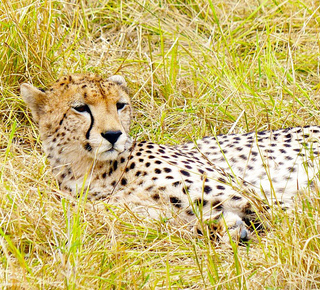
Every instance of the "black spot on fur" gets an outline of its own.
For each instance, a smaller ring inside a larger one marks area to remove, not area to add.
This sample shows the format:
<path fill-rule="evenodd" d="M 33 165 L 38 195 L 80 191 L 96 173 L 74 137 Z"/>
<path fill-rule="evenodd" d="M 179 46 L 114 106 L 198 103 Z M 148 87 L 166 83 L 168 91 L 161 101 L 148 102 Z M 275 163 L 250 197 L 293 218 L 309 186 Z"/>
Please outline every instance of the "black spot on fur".
<path fill-rule="evenodd" d="M 170 201 L 175 207 L 180 208 L 182 207 L 182 202 L 179 198 L 172 196 L 170 196 Z"/>
<path fill-rule="evenodd" d="M 134 169 L 135 167 L 135 163 L 133 161 L 130 165 L 130 169 Z"/>
<path fill-rule="evenodd" d="M 156 175 L 157 174 L 161 174 L 161 170 L 157 168 L 155 170 Z"/>
<path fill-rule="evenodd" d="M 152 198 L 155 200 L 159 200 L 160 199 L 160 195 L 156 193 L 157 194 L 152 195 Z"/>
<path fill-rule="evenodd" d="M 214 208 L 216 210 L 222 210 L 223 208 L 222 203 L 221 205 L 221 201 L 217 200 L 215 202 L 214 200 L 211 204 L 212 208 Z"/>
<path fill-rule="evenodd" d="M 92 152 L 92 148 L 90 144 L 88 143 L 87 143 L 84 145 L 84 149 L 90 152 L 91 150 Z"/>
<path fill-rule="evenodd" d="M 122 178 L 121 181 L 121 185 L 125 186 L 127 183 L 127 179 L 126 178 Z"/>
<path fill-rule="evenodd" d="M 194 215 L 194 213 L 191 209 L 187 209 L 189 210 L 186 210 L 186 214 L 192 216 Z"/>
<path fill-rule="evenodd" d="M 183 194 L 188 194 L 189 187 L 185 188 L 187 187 L 183 187 L 182 190 Z"/>
<path fill-rule="evenodd" d="M 185 176 L 190 176 L 190 173 L 189 172 L 184 170 L 180 170 L 181 174 L 183 174 Z"/>
<path fill-rule="evenodd" d="M 165 159 L 169 159 L 169 156 L 164 155 L 160 156 Z"/>
<path fill-rule="evenodd" d="M 239 196 L 232 196 L 232 198 L 230 199 L 235 200 L 240 200 L 243 198 Z"/>
<path fill-rule="evenodd" d="M 177 181 L 172 184 L 174 187 L 179 187 L 177 186 L 181 185 L 181 181 Z"/>
<path fill-rule="evenodd" d="M 206 185 L 206 187 L 205 185 L 203 189 L 206 194 L 209 194 L 212 190 L 212 188 L 210 186 Z"/>
<path fill-rule="evenodd" d="M 289 134 L 285 135 L 284 138 L 292 138 L 292 136 L 290 132 Z"/>
<path fill-rule="evenodd" d="M 218 181 L 219 181 L 223 183 L 226 183 L 226 180 L 224 178 L 220 177 L 219 176 Z"/>
<path fill-rule="evenodd" d="M 294 167 L 288 167 L 288 171 L 291 172 L 296 172 L 296 168 Z"/>
<path fill-rule="evenodd" d="M 221 185 L 217 185 L 217 189 L 222 190 L 226 189 L 225 188 L 225 187 Z"/>
<path fill-rule="evenodd" d="M 118 162 L 115 160 L 113 164 L 113 170 L 116 171 L 118 166 Z M 132 169 L 132 168 L 131 167 L 131 169 Z"/>
<path fill-rule="evenodd" d="M 203 207 L 207 205 L 208 201 L 204 199 L 199 198 L 194 200 L 194 204 L 196 204 L 198 206 L 202 205 Z"/>

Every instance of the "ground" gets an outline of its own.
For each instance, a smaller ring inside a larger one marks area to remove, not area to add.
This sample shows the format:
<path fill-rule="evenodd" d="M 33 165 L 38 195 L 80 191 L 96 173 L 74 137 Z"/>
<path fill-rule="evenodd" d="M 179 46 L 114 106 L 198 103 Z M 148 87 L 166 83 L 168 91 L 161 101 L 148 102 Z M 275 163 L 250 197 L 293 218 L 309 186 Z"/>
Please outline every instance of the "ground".
<path fill-rule="evenodd" d="M 59 190 L 42 151 L 37 129 L 20 97 L 19 87 L 24 81 L 43 88 L 57 78 L 70 72 L 93 72 L 105 76 L 120 74 L 126 77 L 134 105 L 133 139 L 149 140 L 155 143 L 175 145 L 212 135 L 257 131 L 318 124 L 319 78 L 318 40 L 319 10 L 316 1 L 266 3 L 228 1 L 156 2 L 120 2 L 116 1 L 71 3 L 26 1 L 0 4 L 0 42 L 1 130 L 1 225 L 2 272 L 1 285 L 9 287 L 39 288 L 114 288 L 121 289 L 188 288 L 192 289 L 215 288 L 253 288 L 262 289 L 293 288 L 306 289 L 319 288 L 319 228 L 318 224 L 319 206 L 317 194 L 310 203 L 308 199 L 300 200 L 300 210 L 289 216 L 282 212 L 274 212 L 271 218 L 271 228 L 247 247 L 220 248 L 208 240 L 194 238 L 183 228 L 171 227 L 164 219 L 157 223 L 149 224 L 127 211 L 111 207 L 108 215 L 103 216 L 82 204 L 76 203 Z"/>

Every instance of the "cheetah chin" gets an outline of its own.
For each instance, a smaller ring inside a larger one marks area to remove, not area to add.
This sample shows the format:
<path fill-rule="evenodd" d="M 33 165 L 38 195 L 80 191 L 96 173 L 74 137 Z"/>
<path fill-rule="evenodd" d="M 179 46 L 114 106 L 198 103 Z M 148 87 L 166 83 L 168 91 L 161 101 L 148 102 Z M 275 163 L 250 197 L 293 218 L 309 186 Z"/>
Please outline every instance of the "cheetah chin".
<path fill-rule="evenodd" d="M 103 161 L 114 160 L 122 153 L 129 148 L 132 143 L 131 140 L 128 140 L 126 145 L 121 145 L 109 148 L 110 149 L 102 149 L 100 148 L 96 151 L 95 156 L 96 156 L 95 159 L 99 161 Z"/>
<path fill-rule="evenodd" d="M 126 82 L 122 76 L 113 76 L 107 79 L 91 74 L 86 75 L 71 75 L 63 77 L 49 87 L 44 92 L 28 84 L 21 84 L 21 95 L 31 110 L 34 120 L 38 123 L 44 150 L 56 176 L 61 190 L 69 193 L 75 197 L 79 195 L 78 190 L 84 187 L 88 192 L 87 198 L 94 203 L 106 203 L 129 207 L 131 212 L 153 219 L 163 219 L 193 228 L 196 235 L 202 235 L 225 242 L 231 238 L 236 241 L 250 239 L 250 230 L 260 228 L 261 218 L 276 205 L 284 208 L 291 207 L 294 195 L 309 185 L 318 186 L 320 126 L 312 126 L 283 129 L 272 131 L 254 132 L 206 137 L 195 143 L 189 143 L 174 147 L 144 141 L 140 142 L 132 142 L 129 135 L 132 112 L 132 107 Z"/>

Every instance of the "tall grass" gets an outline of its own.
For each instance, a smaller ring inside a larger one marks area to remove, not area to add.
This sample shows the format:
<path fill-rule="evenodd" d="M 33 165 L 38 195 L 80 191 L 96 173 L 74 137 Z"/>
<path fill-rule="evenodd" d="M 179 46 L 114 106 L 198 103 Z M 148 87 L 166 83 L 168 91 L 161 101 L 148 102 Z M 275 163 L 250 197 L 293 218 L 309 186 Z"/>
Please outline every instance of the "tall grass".
<path fill-rule="evenodd" d="M 132 136 L 139 139 L 148 139 L 160 143 L 175 144 L 196 139 L 214 133 L 243 132 L 315 124 L 319 124 L 319 50 L 320 10 L 318 1 L 233 1 L 174 0 L 162 1 L 41 1 L 5 1 L 0 1 L 0 137 L 0 198 L 1 206 L 0 249 L 0 286 L 5 289 L 270 289 L 315 289 L 320 287 L 319 196 L 313 197 L 313 203 L 303 196 L 299 210 L 290 215 L 281 212 L 275 214 L 269 230 L 257 237 L 246 247 L 216 245 L 205 238 L 198 239 L 183 229 L 172 228 L 164 222 L 146 222 L 121 209 L 114 208 L 107 213 L 98 212 L 60 192 L 42 153 L 37 129 L 19 96 L 19 84 L 26 81 L 42 88 L 61 75 L 72 72 L 94 72 L 102 75 L 121 74 L 128 80 L 135 109 Z"/>

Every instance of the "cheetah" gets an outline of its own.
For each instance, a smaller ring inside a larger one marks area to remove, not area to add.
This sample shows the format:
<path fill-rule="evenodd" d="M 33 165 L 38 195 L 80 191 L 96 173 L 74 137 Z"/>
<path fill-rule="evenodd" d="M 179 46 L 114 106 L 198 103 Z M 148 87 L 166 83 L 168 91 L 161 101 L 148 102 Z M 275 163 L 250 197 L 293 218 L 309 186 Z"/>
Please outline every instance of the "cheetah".
<path fill-rule="evenodd" d="M 29 84 L 21 84 L 21 96 L 31 110 L 34 121 L 38 123 L 44 151 L 51 165 L 61 190 L 77 198 L 83 190 L 88 192 L 87 198 L 89 202 L 109 205 L 124 206 L 148 219 L 157 219 L 165 217 L 167 221 L 175 221 L 192 229 L 194 233 L 222 241 L 234 240 L 245 241 L 250 239 L 250 225 L 272 204 L 292 203 L 292 196 L 317 180 L 320 127 L 315 126 L 268 131 L 206 137 L 196 142 L 175 146 L 167 146 L 145 141 L 136 142 L 129 136 L 132 111 L 132 107 L 126 82 L 123 77 L 116 75 L 105 79 L 93 74 L 64 76 L 46 90 L 40 90 Z"/>

